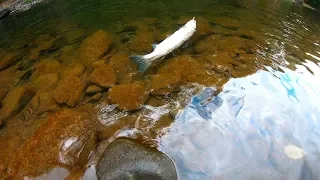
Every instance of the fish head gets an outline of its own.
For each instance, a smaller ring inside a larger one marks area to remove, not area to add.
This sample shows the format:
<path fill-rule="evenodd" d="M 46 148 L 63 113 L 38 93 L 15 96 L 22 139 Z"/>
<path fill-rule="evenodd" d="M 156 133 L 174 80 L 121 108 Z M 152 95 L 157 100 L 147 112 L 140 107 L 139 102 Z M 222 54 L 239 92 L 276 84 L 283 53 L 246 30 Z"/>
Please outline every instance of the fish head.
<path fill-rule="evenodd" d="M 186 27 L 192 29 L 196 29 L 196 21 L 194 17 L 192 20 L 188 21 L 185 25 Z"/>

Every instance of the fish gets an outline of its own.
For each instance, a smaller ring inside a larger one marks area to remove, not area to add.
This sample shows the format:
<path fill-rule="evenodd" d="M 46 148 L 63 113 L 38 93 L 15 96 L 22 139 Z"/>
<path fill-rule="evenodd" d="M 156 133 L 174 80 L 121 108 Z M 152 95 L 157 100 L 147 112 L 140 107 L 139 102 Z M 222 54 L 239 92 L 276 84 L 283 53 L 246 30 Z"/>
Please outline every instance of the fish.
<path fill-rule="evenodd" d="M 189 39 L 193 36 L 192 35 L 196 32 L 196 21 L 194 16 L 193 19 L 192 19 L 185 24 L 178 30 L 171 35 L 169 36 L 159 44 L 152 44 L 153 48 L 153 52 L 150 53 L 146 55 L 138 55 L 130 56 L 129 58 L 137 64 L 141 73 L 145 72 L 152 63 L 153 62 L 158 59 L 162 59 L 167 55 L 178 48 L 182 45 Z"/>

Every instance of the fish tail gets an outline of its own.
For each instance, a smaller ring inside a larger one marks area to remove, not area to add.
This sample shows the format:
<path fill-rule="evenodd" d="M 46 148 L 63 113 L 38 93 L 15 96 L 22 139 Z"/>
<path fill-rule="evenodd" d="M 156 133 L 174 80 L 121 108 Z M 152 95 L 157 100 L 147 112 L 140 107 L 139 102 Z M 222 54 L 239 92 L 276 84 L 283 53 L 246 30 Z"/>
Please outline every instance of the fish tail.
<path fill-rule="evenodd" d="M 135 62 L 138 66 L 139 67 L 139 71 L 143 73 L 150 65 L 151 63 L 147 61 L 147 59 L 142 56 L 141 56 L 135 55 L 137 56 L 130 56 L 130 59 Z"/>

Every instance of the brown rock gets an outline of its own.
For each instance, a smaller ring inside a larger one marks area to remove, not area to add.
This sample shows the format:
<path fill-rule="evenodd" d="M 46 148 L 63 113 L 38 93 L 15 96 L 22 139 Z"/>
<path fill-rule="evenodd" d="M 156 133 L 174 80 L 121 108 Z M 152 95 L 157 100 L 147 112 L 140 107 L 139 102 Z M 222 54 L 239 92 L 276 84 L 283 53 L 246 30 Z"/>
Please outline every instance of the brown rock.
<path fill-rule="evenodd" d="M 100 87 L 95 85 L 93 85 L 89 86 L 86 90 L 86 93 L 89 94 L 93 94 L 98 93 L 103 91 L 103 88 Z"/>
<path fill-rule="evenodd" d="M 28 60 L 32 60 L 31 61 L 39 59 L 40 55 L 40 49 L 36 48 L 32 49 L 31 48 L 28 58 Z"/>
<path fill-rule="evenodd" d="M 235 36 L 230 36 L 232 37 L 227 37 L 217 42 L 218 46 L 218 50 L 220 51 L 229 52 L 234 52 L 239 50 L 240 49 L 244 50 L 248 48 L 248 45 L 250 40 L 245 39 Z"/>
<path fill-rule="evenodd" d="M 170 73 L 171 74 L 167 73 L 168 74 L 160 74 L 152 76 L 151 78 L 150 89 L 153 91 L 150 93 L 157 95 L 164 95 L 167 93 L 174 92 L 172 91 L 177 91 L 180 85 L 181 81 L 181 76 L 176 74 Z"/>
<path fill-rule="evenodd" d="M 19 86 L 11 90 L 3 100 L 2 103 L 3 105 L 1 109 L 0 110 L 0 119 L 2 119 L 4 120 L 13 116 L 14 116 L 20 112 L 29 102 L 35 94 L 35 92 L 33 88 L 29 85 L 25 85 L 23 86 Z"/>
<path fill-rule="evenodd" d="M 181 76 L 183 80 L 186 80 L 186 77 L 192 74 L 204 73 L 204 70 L 198 62 L 190 56 L 188 55 L 180 55 L 168 60 L 166 64 L 164 63 L 162 67 L 161 66 L 158 72 L 160 74 L 169 74 L 171 73 Z"/>
<path fill-rule="evenodd" d="M 87 163 L 90 155 L 95 146 L 96 142 L 95 124 L 89 113 L 90 110 L 85 111 L 66 109 L 67 110 L 62 110 L 51 115 L 47 118 L 47 122 L 39 128 L 33 136 L 20 148 L 18 150 L 12 158 L 9 164 L 10 173 L 9 173 L 10 179 L 23 179 L 23 177 L 35 177 L 47 172 L 56 166 L 60 166 L 62 165 L 71 168 L 83 168 Z"/>
<path fill-rule="evenodd" d="M 98 137 L 99 140 L 106 139 L 108 139 L 112 137 L 120 130 L 126 128 L 131 127 L 133 128 L 137 119 L 137 117 L 135 116 L 126 116 L 117 120 L 113 123 L 108 124 L 108 126 L 103 126 L 99 132 Z"/>
<path fill-rule="evenodd" d="M 194 52 L 198 54 L 204 53 L 206 51 L 208 53 L 216 52 L 218 50 L 218 46 L 217 41 L 222 39 L 222 36 L 218 35 L 212 35 L 208 37 L 202 40 L 202 39 L 198 41 L 197 42 L 194 48 Z"/>
<path fill-rule="evenodd" d="M 1 71 L 0 72 L 0 87 L 2 88 L 6 88 L 11 89 L 15 86 L 16 86 L 18 82 L 20 82 L 21 77 L 23 76 L 25 72 L 21 71 L 17 71 L 15 67 L 12 67 L 5 70 Z"/>
<path fill-rule="evenodd" d="M 30 104 L 35 112 L 36 111 L 37 111 L 37 115 L 42 115 L 43 113 L 50 112 L 54 112 L 60 109 L 60 108 L 56 103 L 56 102 L 53 97 L 53 93 L 51 92 L 38 92 L 35 97 L 31 100 Z"/>
<path fill-rule="evenodd" d="M 108 93 L 108 97 L 111 102 L 111 103 L 116 104 L 118 105 L 118 109 L 122 110 L 126 110 L 130 111 L 140 109 L 143 104 L 145 103 L 148 98 L 148 93 L 143 85 L 137 84 L 124 84 L 122 85 L 118 85 L 111 88 L 110 89 Z"/>
<path fill-rule="evenodd" d="M 7 68 L 14 64 L 19 60 L 14 53 L 7 53 L 0 61 L 0 70 L 2 70 Z"/>
<path fill-rule="evenodd" d="M 59 81 L 59 75 L 56 73 L 48 73 L 41 76 L 35 80 L 35 88 L 39 91 L 50 91 L 56 88 L 57 85 Z"/>
<path fill-rule="evenodd" d="M 246 64 L 241 65 L 240 67 L 236 67 L 235 69 L 236 70 L 232 72 L 231 75 L 236 78 L 244 77 L 252 74 L 256 72 L 257 70 L 256 66 L 254 65 Z"/>
<path fill-rule="evenodd" d="M 75 64 L 67 65 L 69 66 L 65 67 L 61 73 L 61 77 L 72 76 L 70 75 L 75 76 L 81 77 L 79 76 L 82 75 L 84 73 L 85 69 L 84 65 L 76 63 Z"/>
<path fill-rule="evenodd" d="M 48 34 L 43 34 L 45 35 L 42 35 L 36 38 L 38 39 L 35 40 L 35 44 L 39 46 L 40 45 L 41 45 L 53 39 L 53 37 Z"/>
<path fill-rule="evenodd" d="M 170 34 L 169 32 L 156 32 L 155 35 L 155 41 L 160 43 L 161 42 L 167 38 Z"/>
<path fill-rule="evenodd" d="M 231 17 L 221 17 L 217 18 L 213 21 L 217 24 L 223 27 L 233 29 L 237 29 L 242 26 L 241 25 L 238 21 L 238 20 L 230 18 Z"/>
<path fill-rule="evenodd" d="M 1 102 L 6 96 L 9 91 L 9 89 L 5 88 L 0 88 L 0 105 L 1 103 Z"/>
<path fill-rule="evenodd" d="M 84 83 L 76 76 L 68 76 L 62 79 L 61 79 L 56 88 L 54 91 L 54 99 L 60 104 L 66 103 L 69 107 L 75 107 L 81 100 L 83 95 L 83 91 L 85 87 Z"/>
<path fill-rule="evenodd" d="M 103 94 L 102 93 L 98 93 L 94 95 L 86 102 L 89 103 L 94 103 L 100 100 L 103 96 Z"/>
<path fill-rule="evenodd" d="M 75 62 L 78 61 L 78 57 L 77 52 L 75 48 L 76 47 L 69 45 L 71 46 L 66 46 L 60 50 L 63 52 L 61 52 L 60 59 L 61 59 L 63 63 L 68 64 L 71 62 Z"/>
<path fill-rule="evenodd" d="M 243 38 L 253 40 L 253 39 L 257 39 L 258 37 L 258 33 L 256 31 L 248 30 L 250 29 L 241 28 L 237 30 L 236 35 L 237 35 Z"/>
<path fill-rule="evenodd" d="M 215 26 L 212 30 L 214 34 L 220 35 L 223 36 L 231 36 L 235 34 L 235 31 L 224 27 L 219 26 Z"/>
<path fill-rule="evenodd" d="M 222 73 L 226 72 L 229 73 L 233 71 L 233 66 L 238 66 L 242 64 L 239 62 L 238 62 L 230 57 L 229 53 L 225 52 L 221 52 L 223 53 L 212 54 L 214 55 L 208 55 L 206 58 L 207 62 L 209 62 L 211 66 L 217 74 L 218 73 Z"/>
<path fill-rule="evenodd" d="M 152 32 L 144 31 L 139 31 L 141 32 L 137 32 L 137 34 L 129 44 L 128 46 L 129 48 L 130 49 L 136 52 L 150 52 L 152 51 L 152 47 L 151 45 L 154 41 L 153 33 Z"/>
<path fill-rule="evenodd" d="M 35 70 L 31 77 L 32 82 L 34 80 L 35 80 L 42 75 L 49 73 L 55 73 L 59 72 L 60 68 L 60 63 L 56 60 L 50 59 L 47 59 L 40 61 L 36 66 Z"/>
<path fill-rule="evenodd" d="M 45 42 L 37 47 L 37 48 L 39 51 L 39 52 L 49 49 L 53 46 L 53 44 L 55 41 L 55 39 L 52 39 L 50 40 L 46 42 Z"/>
<path fill-rule="evenodd" d="M 137 67 L 135 63 L 129 59 L 129 55 L 126 53 L 122 52 L 118 52 L 112 56 L 108 61 L 109 63 L 117 74 L 117 82 L 120 84 L 127 84 L 132 82 L 133 75 L 138 72 L 138 71 Z"/>
<path fill-rule="evenodd" d="M 98 85 L 102 87 L 107 88 L 114 86 L 116 82 L 116 78 L 117 78 L 115 73 L 111 66 L 109 65 L 104 64 L 96 68 L 92 73 L 89 78 L 91 83 Z"/>
<path fill-rule="evenodd" d="M 72 44 L 78 42 L 84 35 L 84 30 L 80 29 L 74 29 L 76 30 L 69 31 L 63 34 L 63 35 L 66 39 L 67 40 L 67 44 Z"/>
<path fill-rule="evenodd" d="M 101 58 L 107 51 L 109 48 L 112 42 L 112 40 L 111 36 L 106 33 L 105 31 L 101 30 L 99 30 L 91 36 L 84 40 L 84 41 L 81 45 L 79 51 L 79 58 L 82 64 L 86 66 L 90 65 Z"/>

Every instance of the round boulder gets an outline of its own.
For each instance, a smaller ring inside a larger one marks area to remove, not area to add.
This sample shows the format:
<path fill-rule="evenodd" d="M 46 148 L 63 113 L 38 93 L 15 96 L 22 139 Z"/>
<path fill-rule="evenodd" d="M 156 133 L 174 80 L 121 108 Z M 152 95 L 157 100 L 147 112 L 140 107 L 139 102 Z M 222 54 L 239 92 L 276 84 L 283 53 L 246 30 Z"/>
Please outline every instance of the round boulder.
<path fill-rule="evenodd" d="M 173 163 L 165 154 L 143 146 L 131 140 L 122 138 L 116 140 L 109 145 L 105 151 L 97 166 L 97 173 L 98 179 L 103 180 L 133 179 L 146 180 L 173 180 L 177 179 L 175 167 Z"/>

